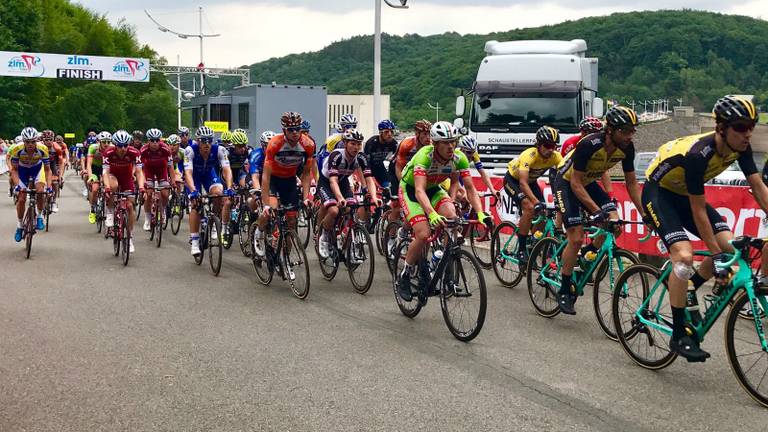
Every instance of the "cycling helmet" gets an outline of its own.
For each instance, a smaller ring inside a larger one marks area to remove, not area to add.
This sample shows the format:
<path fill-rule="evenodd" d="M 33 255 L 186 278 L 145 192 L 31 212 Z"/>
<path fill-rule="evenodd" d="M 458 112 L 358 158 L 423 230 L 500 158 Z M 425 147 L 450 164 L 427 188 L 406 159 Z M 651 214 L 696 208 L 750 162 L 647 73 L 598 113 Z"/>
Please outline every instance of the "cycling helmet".
<path fill-rule="evenodd" d="M 260 143 L 264 146 L 274 137 L 276 136 L 276 133 L 272 131 L 266 131 L 261 134 L 260 139 Z"/>
<path fill-rule="evenodd" d="M 189 128 L 184 126 L 182 126 L 178 128 L 177 133 L 179 135 L 189 135 Z"/>
<path fill-rule="evenodd" d="M 416 132 L 427 132 L 431 131 L 432 123 L 427 120 L 423 119 L 422 120 L 416 121 L 414 125 L 414 128 Z"/>
<path fill-rule="evenodd" d="M 83 143 L 82 143 L 79 142 L 75 144 L 75 147 L 79 149 L 85 148 L 84 147 Z"/>
<path fill-rule="evenodd" d="M 548 126 L 543 126 L 538 129 L 535 137 L 537 145 L 543 144 L 547 142 L 558 144 L 560 139 L 558 130 L 552 127 Z"/>
<path fill-rule="evenodd" d="M 51 130 L 44 130 L 41 135 L 41 138 L 45 141 L 52 141 L 55 137 L 55 135 L 53 131 Z"/>
<path fill-rule="evenodd" d="M 459 136 L 459 132 L 457 128 L 451 123 L 446 121 L 440 121 L 431 126 L 430 132 L 431 140 L 436 142 L 443 141 L 449 141 L 456 140 Z"/>
<path fill-rule="evenodd" d="M 580 132 L 587 133 L 587 134 L 601 131 L 603 127 L 603 124 L 601 120 L 595 117 L 588 116 L 582 120 L 579 124 L 579 128 Z"/>
<path fill-rule="evenodd" d="M 97 137 L 99 142 L 107 142 L 111 141 L 112 136 L 110 132 L 107 131 L 103 131 L 99 133 Z"/>
<path fill-rule="evenodd" d="M 357 141 L 361 142 L 365 139 L 364 138 L 363 134 L 356 129 L 352 128 L 344 131 L 342 138 L 345 141 Z"/>
<path fill-rule="evenodd" d="M 152 128 L 148 130 L 147 129 L 146 136 L 148 140 L 160 140 L 162 137 L 162 131 L 156 128 Z"/>
<path fill-rule="evenodd" d="M 233 140 L 233 133 L 229 131 L 226 131 L 221 134 L 221 138 L 220 136 L 222 142 L 232 142 Z"/>
<path fill-rule="evenodd" d="M 735 121 L 744 119 L 756 123 L 758 119 L 758 115 L 756 107 L 752 101 L 739 96 L 727 95 L 717 100 L 714 106 L 713 111 L 717 123 L 730 123 Z"/>
<path fill-rule="evenodd" d="M 22 136 L 20 135 L 16 137 L 15 136 L 14 143 L 17 144 L 22 143 L 24 140 Z"/>
<path fill-rule="evenodd" d="M 248 136 L 244 133 L 239 131 L 235 131 L 237 132 L 232 133 L 231 141 L 232 141 L 234 145 L 239 146 L 244 146 L 248 144 Z"/>
<path fill-rule="evenodd" d="M 90 145 L 90 144 L 94 144 L 98 142 L 98 138 L 95 136 L 90 136 L 86 139 L 86 143 Z"/>
<path fill-rule="evenodd" d="M 232 131 L 232 133 L 239 132 L 245 133 L 247 136 L 247 133 L 245 129 L 240 128 L 236 128 L 236 129 Z"/>
<path fill-rule="evenodd" d="M 607 112 L 605 116 L 607 125 L 615 129 L 622 128 L 626 126 L 638 126 L 638 118 L 634 110 L 623 106 L 612 106 Z"/>
<path fill-rule="evenodd" d="M 477 141 L 474 137 L 469 135 L 466 135 L 461 137 L 459 141 L 458 146 L 462 151 L 468 154 L 474 154 L 478 147 Z"/>
<path fill-rule="evenodd" d="M 94 131 L 89 131 L 88 136 L 89 137 L 94 137 L 96 136 L 96 132 Z"/>
<path fill-rule="evenodd" d="M 306 131 L 309 132 L 311 128 L 311 123 L 307 120 L 303 120 L 301 124 L 301 127 L 302 131 Z"/>
<path fill-rule="evenodd" d="M 297 112 L 290 111 L 282 114 L 281 119 L 281 124 L 283 128 L 291 128 L 300 127 L 303 120 L 301 114 Z"/>
<path fill-rule="evenodd" d="M 379 122 L 378 126 L 378 130 L 380 131 L 387 130 L 392 130 L 396 129 L 396 127 L 394 123 L 390 120 L 386 119 Z"/>
<path fill-rule="evenodd" d="M 339 126 L 343 129 L 352 128 L 356 128 L 358 123 L 358 120 L 355 115 L 351 114 L 345 114 L 343 115 L 342 115 L 339 122 Z"/>
<path fill-rule="evenodd" d="M 35 128 L 31 127 L 27 127 L 22 130 L 20 135 L 24 141 L 34 141 L 39 139 L 40 138 L 40 134 Z"/>
<path fill-rule="evenodd" d="M 132 134 L 132 139 L 142 141 L 144 137 L 144 133 L 140 130 L 134 130 Z"/>
<path fill-rule="evenodd" d="M 116 146 L 120 147 L 124 147 L 130 144 L 133 138 L 127 131 L 123 130 L 117 130 L 115 134 L 111 136 L 111 140 Z M 149 133 L 151 130 L 147 132 L 149 136 Z"/>
<path fill-rule="evenodd" d="M 64 140 L 63 136 L 59 135 L 56 135 L 54 139 L 56 140 L 54 141 L 60 142 Z"/>
<path fill-rule="evenodd" d="M 197 129 L 197 130 L 195 135 L 197 139 L 207 138 L 208 139 L 213 139 L 214 135 L 214 132 L 210 127 L 206 126 L 202 126 Z"/>
<path fill-rule="evenodd" d="M 174 145 L 179 144 L 180 140 L 177 134 L 172 134 L 171 135 L 167 137 L 166 142 L 169 145 Z"/>

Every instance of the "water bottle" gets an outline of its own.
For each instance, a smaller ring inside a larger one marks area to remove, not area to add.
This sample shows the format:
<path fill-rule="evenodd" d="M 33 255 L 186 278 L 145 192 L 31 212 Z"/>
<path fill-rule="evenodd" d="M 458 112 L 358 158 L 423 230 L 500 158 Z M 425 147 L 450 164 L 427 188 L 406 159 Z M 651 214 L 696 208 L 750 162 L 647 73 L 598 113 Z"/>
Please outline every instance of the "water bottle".
<path fill-rule="evenodd" d="M 442 250 L 436 249 L 438 250 L 434 250 L 431 258 L 430 267 L 430 273 L 434 273 L 438 263 L 442 258 L 444 254 Z"/>
<path fill-rule="evenodd" d="M 540 240 L 543 236 L 543 232 L 539 230 L 535 231 L 533 236 L 536 240 Z"/>
<path fill-rule="evenodd" d="M 688 286 L 686 304 L 686 309 L 691 317 L 691 321 L 694 326 L 699 324 L 701 320 L 700 308 L 699 306 L 695 288 L 693 287 L 693 283 L 689 281 Z"/>
<path fill-rule="evenodd" d="M 236 222 L 238 219 L 238 208 L 237 210 L 236 208 L 231 210 L 231 220 L 232 222 Z"/>

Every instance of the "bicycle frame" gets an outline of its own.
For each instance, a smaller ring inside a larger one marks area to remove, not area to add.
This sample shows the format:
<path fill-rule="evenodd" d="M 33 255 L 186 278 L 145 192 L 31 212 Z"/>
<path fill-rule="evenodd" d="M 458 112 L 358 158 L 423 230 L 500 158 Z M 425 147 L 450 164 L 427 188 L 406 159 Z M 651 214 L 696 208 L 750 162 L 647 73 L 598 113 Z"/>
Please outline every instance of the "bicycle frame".
<path fill-rule="evenodd" d="M 542 232 L 542 238 L 547 237 L 555 237 L 557 230 L 554 220 L 554 217 L 548 214 L 550 209 L 546 212 L 541 214 L 530 223 L 532 227 L 544 222 L 546 223 Z M 514 251 L 513 250 L 511 255 L 504 252 L 508 249 L 510 242 L 512 242 L 515 236 L 519 231 L 519 227 L 517 227 L 514 233 L 508 237 L 504 245 L 499 252 L 501 257 L 506 260 L 519 265 L 519 260 L 514 256 L 518 251 L 517 247 Z M 532 249 L 535 244 L 535 241 L 528 244 L 528 248 Z"/>

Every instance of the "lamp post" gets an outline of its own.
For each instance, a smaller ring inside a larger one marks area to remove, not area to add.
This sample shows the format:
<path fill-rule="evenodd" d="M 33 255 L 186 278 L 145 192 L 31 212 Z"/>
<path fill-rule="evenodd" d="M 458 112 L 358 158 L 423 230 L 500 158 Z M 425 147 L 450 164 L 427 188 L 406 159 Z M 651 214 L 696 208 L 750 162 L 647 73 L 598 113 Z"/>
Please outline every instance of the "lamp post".
<path fill-rule="evenodd" d="M 199 34 L 188 34 L 177 32 L 161 24 L 151 16 L 145 8 L 145 14 L 149 17 L 151 21 L 155 23 L 160 31 L 173 34 L 182 39 L 193 37 L 199 38 L 200 48 L 200 62 L 198 66 L 200 77 L 200 93 L 204 96 L 204 71 L 203 48 L 203 39 L 209 37 L 217 37 L 221 34 L 203 34 L 202 24 L 203 10 L 201 5 L 198 9 L 199 17 Z"/>
<path fill-rule="evenodd" d="M 430 108 L 436 111 L 436 122 L 439 122 L 439 113 L 440 109 L 439 102 L 437 102 L 435 106 L 428 102 L 427 104 L 429 107 Z"/>
<path fill-rule="evenodd" d="M 381 20 L 382 0 L 376 0 L 375 1 L 375 23 L 374 46 L 374 116 L 373 123 L 374 125 L 381 120 L 381 33 Z M 393 0 L 383 0 L 389 6 L 396 9 L 408 9 L 407 4 L 408 0 L 399 0 L 400 6 L 390 2 Z"/>

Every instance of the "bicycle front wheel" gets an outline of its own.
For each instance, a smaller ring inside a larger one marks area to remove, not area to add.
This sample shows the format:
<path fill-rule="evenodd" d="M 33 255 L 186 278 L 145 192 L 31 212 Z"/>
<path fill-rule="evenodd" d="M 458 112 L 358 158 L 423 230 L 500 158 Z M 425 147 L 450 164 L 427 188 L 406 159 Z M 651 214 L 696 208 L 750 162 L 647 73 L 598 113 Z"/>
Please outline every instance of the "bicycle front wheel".
<path fill-rule="evenodd" d="M 312 232 L 311 220 L 311 216 L 308 209 L 303 208 L 298 212 L 297 219 L 297 235 L 301 245 L 305 249 L 308 247 Z"/>
<path fill-rule="evenodd" d="M 392 272 L 394 294 L 397 305 L 402 314 L 409 318 L 415 318 L 419 313 L 422 308 L 422 304 L 419 300 L 417 295 L 413 294 L 411 301 L 406 301 L 400 296 L 399 291 L 400 282 L 399 277 L 403 270 L 405 265 L 405 259 L 409 243 L 407 240 L 400 244 L 398 248 L 394 253 L 397 258 L 393 260 L 394 268 Z M 418 275 L 411 277 L 411 292 L 419 282 Z"/>
<path fill-rule="evenodd" d="M 507 288 L 513 288 L 521 281 L 524 275 L 524 269 L 519 266 L 518 263 L 510 259 L 515 253 L 518 247 L 517 228 L 514 223 L 508 221 L 504 221 L 495 228 L 491 241 L 491 257 L 494 273 L 501 284 Z"/>
<path fill-rule="evenodd" d="M 122 223 L 121 231 L 121 235 L 122 261 L 124 266 L 127 266 L 130 258 L 130 232 L 127 225 L 128 221 L 127 220 L 128 215 L 125 213 L 121 219 Z"/>
<path fill-rule="evenodd" d="M 329 281 L 333 280 L 338 271 L 339 263 L 338 254 L 341 252 L 337 249 L 335 236 L 330 236 L 334 238 L 329 241 L 330 245 L 329 255 L 324 258 L 320 255 L 319 249 L 320 237 L 322 234 L 322 229 L 314 235 L 315 250 L 316 254 L 323 278 Z"/>
<path fill-rule="evenodd" d="M 492 234 L 485 225 L 478 223 L 472 223 L 470 230 L 470 246 L 472 253 L 484 270 L 492 268 L 491 238 Z"/>
<path fill-rule="evenodd" d="M 223 233 L 222 230 L 221 221 L 217 215 L 211 215 L 207 231 L 208 239 L 207 245 L 211 270 L 215 276 L 219 275 L 221 269 L 223 249 L 222 240 Z M 213 229 L 215 226 L 216 235 L 214 236 Z"/>
<path fill-rule="evenodd" d="M 527 271 L 527 281 L 529 296 L 536 311 L 539 315 L 548 318 L 554 317 L 560 313 L 560 309 L 557 297 L 557 288 L 543 278 L 560 281 L 561 257 L 556 255 L 560 241 L 552 237 L 545 237 L 537 242 L 530 255 Z"/>
<path fill-rule="evenodd" d="M 660 271 L 653 266 L 646 264 L 637 264 L 630 267 L 620 274 L 615 284 L 612 305 L 614 327 L 619 343 L 632 360 L 646 369 L 657 370 L 667 367 L 677 358 L 677 354 L 668 349 L 671 335 L 656 326 L 670 330 L 672 325 L 671 307 L 666 294 L 667 290 L 665 281 L 660 281 Z M 648 325 L 640 321 L 641 316 L 653 325 Z"/>
<path fill-rule="evenodd" d="M 382 235 L 382 239 L 384 250 L 384 254 L 387 265 L 391 273 L 392 271 L 396 276 L 395 270 L 398 251 L 396 249 L 398 241 L 398 232 L 403 226 L 403 222 L 399 220 L 395 220 L 388 223 Z"/>
<path fill-rule="evenodd" d="M 730 309 L 726 320 L 724 336 L 726 351 L 731 368 L 738 381 L 744 389 L 752 398 L 763 406 L 768 407 L 768 357 L 768 352 L 762 349 L 761 337 L 765 337 L 764 330 L 768 325 L 768 319 L 762 305 L 758 299 L 757 306 L 752 305 L 752 319 L 748 320 L 740 317 L 739 314 L 742 309 L 750 304 L 746 292 L 742 291 L 736 298 L 733 305 Z"/>
<path fill-rule="evenodd" d="M 366 228 L 359 224 L 355 224 L 348 234 L 349 238 L 346 250 L 346 262 L 350 280 L 356 292 L 360 294 L 366 294 L 371 286 L 373 281 L 375 265 L 373 245 L 369 234 Z"/>
<path fill-rule="evenodd" d="M 164 231 L 163 222 L 161 219 L 164 213 L 162 209 L 158 209 L 158 210 L 155 216 L 155 222 L 154 226 L 156 247 L 159 248 L 161 247 L 163 232 Z"/>
<path fill-rule="evenodd" d="M 598 324 L 605 335 L 610 339 L 616 341 L 617 338 L 613 321 L 612 310 L 612 301 L 614 284 L 618 278 L 619 274 L 632 265 L 640 262 L 637 256 L 631 252 L 624 249 L 615 249 L 613 252 L 613 260 L 609 262 L 607 253 L 596 268 L 596 274 L 593 292 L 593 300 L 594 310 Z"/>
<path fill-rule="evenodd" d="M 35 220 L 36 218 L 33 210 L 29 209 L 26 214 L 24 226 L 25 234 L 25 247 L 26 259 L 30 258 L 32 246 L 32 240 L 35 230 L 35 226 L 33 225 L 37 222 Z"/>
<path fill-rule="evenodd" d="M 458 250 L 455 254 L 451 254 L 440 281 L 441 287 L 440 293 L 442 314 L 449 330 L 459 341 L 468 342 L 477 336 L 483 327 L 487 308 L 487 298 L 486 287 L 482 269 L 476 258 L 464 250 Z"/>
<path fill-rule="evenodd" d="M 283 256 L 283 269 L 291 287 L 293 294 L 298 298 L 303 300 L 307 298 L 310 288 L 310 282 L 309 267 L 305 251 L 300 240 L 296 236 L 294 232 L 290 230 L 284 233 L 283 242 L 283 247 L 281 253 Z"/>
<path fill-rule="evenodd" d="M 238 231 L 238 241 L 242 254 L 246 257 L 250 257 L 251 250 L 251 246 L 249 234 L 250 222 L 250 217 L 248 211 L 243 211 L 239 214 Z"/>

